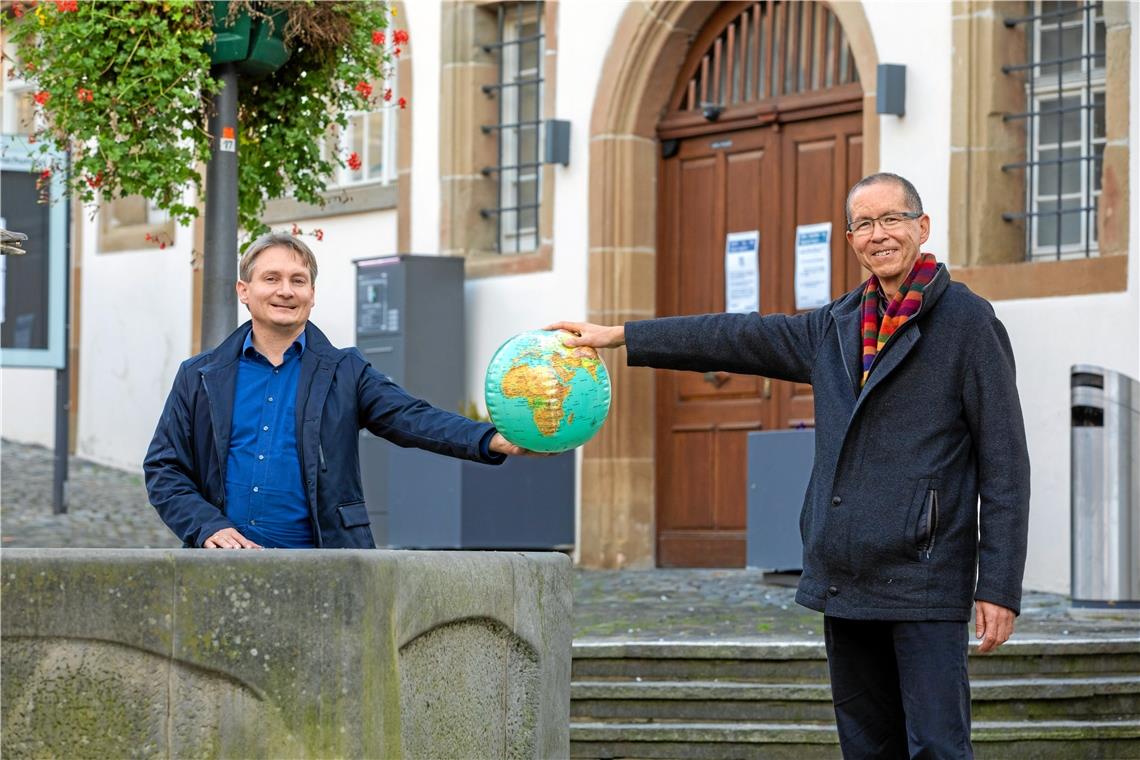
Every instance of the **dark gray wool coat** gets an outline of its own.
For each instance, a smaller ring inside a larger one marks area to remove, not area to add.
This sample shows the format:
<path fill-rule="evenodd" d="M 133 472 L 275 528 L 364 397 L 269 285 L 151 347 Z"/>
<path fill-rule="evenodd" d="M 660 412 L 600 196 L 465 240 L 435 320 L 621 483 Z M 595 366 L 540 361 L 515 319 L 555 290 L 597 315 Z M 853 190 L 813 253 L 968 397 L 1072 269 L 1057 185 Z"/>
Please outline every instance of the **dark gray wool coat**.
<path fill-rule="evenodd" d="M 940 264 L 918 313 L 897 330 L 877 357 L 861 393 L 861 286 L 819 310 L 797 315 L 717 314 L 649 320 L 625 324 L 629 365 L 685 370 L 745 373 L 813 384 L 816 433 L 814 465 L 800 520 L 804 568 L 796 598 L 799 604 L 843 619 L 968 621 L 974 598 L 1019 611 L 1027 540 L 1030 471 L 1012 350 L 1006 331 L 988 302 L 956 282 Z"/>

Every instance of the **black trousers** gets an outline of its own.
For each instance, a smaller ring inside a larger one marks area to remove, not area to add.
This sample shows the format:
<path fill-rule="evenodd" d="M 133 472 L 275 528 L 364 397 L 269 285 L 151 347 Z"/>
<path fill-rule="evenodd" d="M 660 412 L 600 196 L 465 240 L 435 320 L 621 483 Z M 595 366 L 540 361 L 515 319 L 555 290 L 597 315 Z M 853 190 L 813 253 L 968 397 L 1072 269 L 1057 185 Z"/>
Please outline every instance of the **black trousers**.
<path fill-rule="evenodd" d="M 825 636 L 835 713 L 842 752 L 846 760 L 910 758 L 973 758 L 970 736 L 970 695 L 967 668 L 968 624 L 961 622 L 922 621 L 918 622 L 856 621 L 825 616 Z"/>

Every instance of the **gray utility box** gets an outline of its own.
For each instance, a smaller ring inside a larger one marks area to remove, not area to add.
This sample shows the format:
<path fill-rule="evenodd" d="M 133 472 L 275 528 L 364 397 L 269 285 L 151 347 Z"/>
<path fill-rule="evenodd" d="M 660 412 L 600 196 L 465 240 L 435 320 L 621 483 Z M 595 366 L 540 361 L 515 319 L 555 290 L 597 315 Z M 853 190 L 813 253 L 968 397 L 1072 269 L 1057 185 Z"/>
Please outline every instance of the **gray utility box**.
<path fill-rule="evenodd" d="M 1123 607 L 1140 608 L 1140 383 L 1120 373 L 1089 365 L 1073 365 L 1071 372 L 1071 603 L 1079 607 Z"/>
<path fill-rule="evenodd" d="M 356 345 L 371 365 L 414 395 L 448 411 L 458 411 L 464 399 L 465 343 L 464 290 L 464 260 L 456 257 L 401 255 L 357 260 L 356 307 Z M 374 538 L 378 546 L 389 546 L 389 487 L 396 479 L 391 454 L 397 447 L 363 430 L 360 443 L 361 475 Z M 421 456 L 437 456 L 418 452 Z"/>
<path fill-rule="evenodd" d="M 550 457 L 511 457 L 499 467 L 430 454 L 420 450 L 389 446 L 392 478 L 388 491 L 389 499 L 387 545 L 397 548 L 480 549 L 567 549 L 574 545 L 574 505 L 575 455 L 573 451 Z"/>
<path fill-rule="evenodd" d="M 747 482 L 746 567 L 782 572 L 802 571 L 802 544 L 799 526 L 799 519 L 813 463 L 815 431 L 811 429 L 749 432 L 747 448 Z"/>
<path fill-rule="evenodd" d="M 574 545 L 574 452 L 547 458 L 513 457 L 501 466 L 491 466 L 393 445 L 364 431 L 360 443 L 361 476 L 374 539 L 380 547 L 413 548 L 548 549 Z M 457 412 L 465 401 L 464 260 L 457 257 L 402 255 L 357 261 L 356 345 L 373 367 L 416 396 L 443 410 Z"/>

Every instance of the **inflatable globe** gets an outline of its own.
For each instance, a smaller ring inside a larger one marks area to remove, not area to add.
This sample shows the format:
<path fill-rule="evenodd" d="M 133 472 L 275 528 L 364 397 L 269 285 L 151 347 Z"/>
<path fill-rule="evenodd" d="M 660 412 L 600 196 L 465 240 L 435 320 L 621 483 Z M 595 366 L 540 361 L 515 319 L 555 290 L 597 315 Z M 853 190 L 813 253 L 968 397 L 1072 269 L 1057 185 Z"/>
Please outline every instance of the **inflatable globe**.
<path fill-rule="evenodd" d="M 611 388 L 606 366 L 594 349 L 585 347 L 566 347 L 561 338 L 570 334 L 560 331 L 534 330 L 522 333 L 511 338 L 498 349 L 488 367 L 485 380 L 485 402 L 493 424 L 509 442 L 532 451 L 548 453 L 562 452 L 581 445 L 590 439 L 603 424 L 610 406 Z"/>

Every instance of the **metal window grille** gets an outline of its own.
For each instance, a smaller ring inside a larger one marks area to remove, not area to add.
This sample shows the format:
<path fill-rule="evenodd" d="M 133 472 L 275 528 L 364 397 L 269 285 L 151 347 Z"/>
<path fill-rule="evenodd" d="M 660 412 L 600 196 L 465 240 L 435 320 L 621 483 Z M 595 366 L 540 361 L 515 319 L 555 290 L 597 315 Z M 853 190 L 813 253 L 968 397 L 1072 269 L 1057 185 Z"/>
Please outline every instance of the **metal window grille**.
<path fill-rule="evenodd" d="M 835 87 L 859 81 L 853 55 L 841 25 L 828 7 L 818 2 L 781 2 L 777 0 L 757 0 L 744 8 L 739 14 L 710 45 L 686 87 L 680 103 L 680 110 L 691 111 L 713 106 L 724 107 Z"/>
<path fill-rule="evenodd" d="M 480 126 L 485 134 L 495 133 L 498 137 L 498 164 L 482 168 L 483 175 L 496 178 L 498 185 L 498 207 L 481 209 L 481 216 L 495 220 L 497 250 L 501 253 L 518 253 L 536 250 L 539 245 L 539 210 L 541 203 L 542 154 L 542 114 L 545 37 L 542 2 L 522 2 L 513 4 L 500 4 L 497 8 L 497 40 L 483 46 L 484 51 L 498 56 L 499 74 L 496 84 L 482 86 L 485 95 L 499 99 L 499 122 Z"/>
<path fill-rule="evenodd" d="M 1005 18 L 1005 27 L 1025 29 L 1027 63 L 1003 66 L 1003 74 L 1024 78 L 1027 105 L 1022 112 L 1004 114 L 1004 121 L 1024 121 L 1026 130 L 1026 160 L 1003 165 L 1002 171 L 1025 171 L 1025 210 L 1002 213 L 1005 221 L 1025 220 L 1025 259 L 1032 261 L 1090 257 L 1097 254 L 1097 213 L 1101 191 L 1101 170 L 1105 139 L 1105 28 L 1102 2 L 1034 0 L 1027 16 Z"/>

